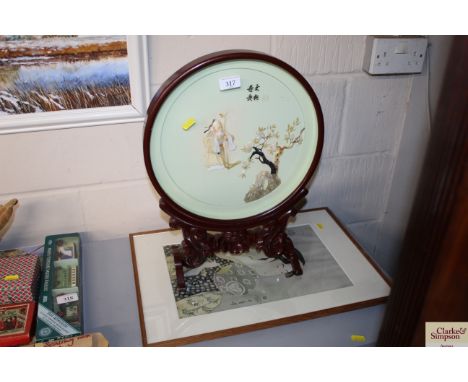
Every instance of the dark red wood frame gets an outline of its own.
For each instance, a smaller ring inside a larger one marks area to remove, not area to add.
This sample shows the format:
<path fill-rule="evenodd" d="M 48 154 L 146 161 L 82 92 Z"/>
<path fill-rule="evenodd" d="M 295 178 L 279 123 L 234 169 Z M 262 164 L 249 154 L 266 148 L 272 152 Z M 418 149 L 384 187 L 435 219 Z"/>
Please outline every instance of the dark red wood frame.
<path fill-rule="evenodd" d="M 243 50 L 228 50 L 214 53 L 201 57 L 185 65 L 165 81 L 149 105 L 145 126 L 143 146 L 145 164 L 150 180 L 160 196 L 160 208 L 170 216 L 170 226 L 174 228 L 181 228 L 184 234 L 183 251 L 174 254 L 179 288 L 185 285 L 181 266 L 195 267 L 201 265 L 207 256 L 216 251 L 225 250 L 235 253 L 246 252 L 252 246 L 264 251 L 267 256 L 274 257 L 282 256 L 287 261 L 291 262 L 294 274 L 302 274 L 296 251 L 285 232 L 286 225 L 289 218 L 297 213 L 296 207 L 304 198 L 307 193 L 306 187 L 312 176 L 318 164 L 322 151 L 324 135 L 324 127 L 322 111 L 317 97 L 310 85 L 302 75 L 292 67 L 279 59 L 259 52 Z M 205 68 L 218 63 L 236 60 L 245 60 L 262 61 L 278 66 L 297 79 L 306 91 L 313 103 L 317 117 L 318 125 L 318 138 L 316 151 L 312 162 L 304 178 L 292 193 L 280 203 L 268 210 L 256 215 L 244 218 L 227 220 L 207 218 L 188 211 L 177 204 L 163 189 L 156 178 L 152 167 L 149 148 L 154 122 L 160 109 L 169 95 L 186 79 L 197 72 Z M 207 231 L 223 232 L 221 235 L 211 235 Z M 251 232 L 246 230 L 258 227 L 264 227 Z"/>

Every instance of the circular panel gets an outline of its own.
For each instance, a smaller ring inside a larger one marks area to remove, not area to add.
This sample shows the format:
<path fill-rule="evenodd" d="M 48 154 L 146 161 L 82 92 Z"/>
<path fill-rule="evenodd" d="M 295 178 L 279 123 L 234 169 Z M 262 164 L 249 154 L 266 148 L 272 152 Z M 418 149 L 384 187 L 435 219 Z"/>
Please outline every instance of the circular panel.
<path fill-rule="evenodd" d="M 147 128 L 151 129 L 148 149 L 152 171 L 158 187 L 176 204 L 189 213 L 209 219 L 230 220 L 248 218 L 270 210 L 292 195 L 307 176 L 312 176 L 311 167 L 315 157 L 321 152 L 321 142 L 318 112 L 310 93 L 296 77 L 283 68 L 270 62 L 257 59 L 232 59 L 211 64 L 193 71 L 176 84 L 160 89 L 157 113 L 147 121 Z"/>

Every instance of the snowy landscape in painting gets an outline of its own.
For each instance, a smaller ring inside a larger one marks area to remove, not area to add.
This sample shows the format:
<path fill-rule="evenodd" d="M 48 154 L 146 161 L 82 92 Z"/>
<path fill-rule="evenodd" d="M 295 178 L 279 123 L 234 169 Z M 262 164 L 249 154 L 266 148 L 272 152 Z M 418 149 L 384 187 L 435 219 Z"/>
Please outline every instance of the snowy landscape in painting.
<path fill-rule="evenodd" d="M 0 114 L 17 114 L 126 105 L 131 104 L 126 36 L 26 36 L 22 35 L 10 36 L 1 35 L 0 40 Z"/>

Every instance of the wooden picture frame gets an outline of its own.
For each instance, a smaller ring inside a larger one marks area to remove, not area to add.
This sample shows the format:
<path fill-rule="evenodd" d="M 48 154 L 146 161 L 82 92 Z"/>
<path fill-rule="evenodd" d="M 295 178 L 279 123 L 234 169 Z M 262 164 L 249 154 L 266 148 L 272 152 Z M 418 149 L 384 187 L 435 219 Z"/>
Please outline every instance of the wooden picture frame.
<path fill-rule="evenodd" d="M 333 290 L 324 291 L 301 297 L 245 307 L 193 317 L 183 318 L 178 317 L 167 268 L 157 259 L 164 256 L 162 249 L 150 244 L 152 240 L 158 240 L 158 235 L 176 231 L 168 229 L 130 234 L 132 259 L 142 340 L 144 346 L 176 346 L 233 335 L 326 316 L 385 303 L 390 290 L 391 281 L 382 271 L 373 259 L 372 260 L 328 208 L 320 208 L 300 211 L 291 226 L 310 225 L 319 238 L 330 251 L 335 259 L 352 281 L 353 285 Z M 191 324 L 195 327 L 191 335 L 181 335 L 180 328 L 187 334 Z M 161 332 L 174 330 L 178 335 L 172 337 Z M 142 249 L 142 243 L 149 244 L 149 251 Z M 207 323 L 200 332 L 200 324 Z M 173 236 L 176 242 L 178 236 Z M 308 277 L 306 273 L 301 277 Z"/>

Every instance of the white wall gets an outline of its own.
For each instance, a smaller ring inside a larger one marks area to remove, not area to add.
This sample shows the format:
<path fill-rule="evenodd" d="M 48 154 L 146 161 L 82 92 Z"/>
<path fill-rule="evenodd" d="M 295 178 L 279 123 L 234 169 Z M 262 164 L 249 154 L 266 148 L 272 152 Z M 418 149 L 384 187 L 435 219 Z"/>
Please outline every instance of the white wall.
<path fill-rule="evenodd" d="M 151 87 L 153 94 L 168 76 L 191 59 L 218 50 L 236 48 L 259 50 L 277 56 L 295 67 L 310 81 L 320 100 L 325 118 L 325 147 L 319 169 L 311 185 L 307 207 L 328 206 L 342 219 L 368 251 L 377 257 L 390 270 L 395 258 L 395 253 L 387 253 L 382 257 L 376 245 L 384 223 L 392 190 L 400 180 L 394 178 L 395 165 L 403 132 L 408 111 L 413 106 L 421 110 L 426 106 L 417 102 L 418 97 L 423 97 L 424 89 L 415 85 L 419 76 L 402 76 L 370 77 L 361 70 L 365 46 L 365 36 L 286 36 L 153 36 L 149 39 L 151 78 Z M 158 209 L 158 198 L 147 179 L 143 162 L 142 147 L 143 124 L 126 124 L 7 135 L 0 135 L 0 201 L 15 197 L 21 201 L 13 225 L 0 244 L 0 248 L 39 244 L 47 234 L 75 231 L 83 232 L 86 240 L 97 240 L 125 236 L 130 232 L 155 229 L 167 226 L 167 217 Z M 399 191 L 399 198 L 410 199 L 404 189 Z M 400 238 L 405 227 L 401 225 L 396 234 Z M 409 151 L 402 155 L 421 155 L 419 147 L 417 154 Z"/>
<path fill-rule="evenodd" d="M 397 264 L 397 256 L 402 246 L 404 238 L 403 231 L 407 226 L 410 216 L 413 202 L 417 189 L 420 174 L 424 160 L 424 156 L 430 135 L 430 128 L 429 113 L 433 124 L 439 96 L 443 82 L 443 78 L 453 36 L 430 36 L 428 54 L 430 65 L 427 60 L 422 74 L 413 76 L 410 100 L 406 112 L 405 124 L 399 144 L 392 184 L 383 219 L 380 224 L 377 242 L 373 254 L 374 258 L 391 274 L 395 272 Z"/>

